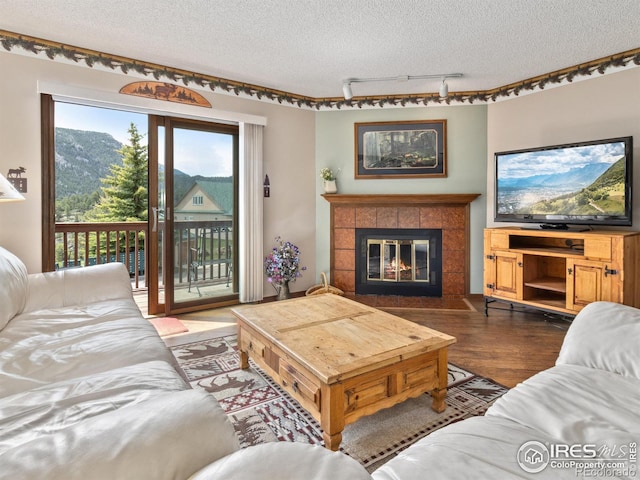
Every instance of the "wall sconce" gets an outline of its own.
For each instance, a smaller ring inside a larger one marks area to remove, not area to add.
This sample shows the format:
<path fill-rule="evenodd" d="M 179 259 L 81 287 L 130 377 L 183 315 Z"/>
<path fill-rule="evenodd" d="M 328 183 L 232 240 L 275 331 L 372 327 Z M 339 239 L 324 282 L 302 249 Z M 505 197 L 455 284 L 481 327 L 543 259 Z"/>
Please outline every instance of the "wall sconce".
<path fill-rule="evenodd" d="M 4 202 L 25 200 L 24 196 L 19 193 L 12 183 L 1 174 L 0 175 L 0 202 Z"/>
<path fill-rule="evenodd" d="M 265 175 L 265 177 L 263 185 L 263 189 L 264 197 L 270 197 L 270 183 L 268 175 Z"/>
<path fill-rule="evenodd" d="M 27 193 L 27 179 L 22 177 L 22 174 L 26 172 L 26 169 L 21 166 L 14 169 L 9 169 L 7 174 L 5 178 L 13 185 L 18 192 L 23 193 Z"/>

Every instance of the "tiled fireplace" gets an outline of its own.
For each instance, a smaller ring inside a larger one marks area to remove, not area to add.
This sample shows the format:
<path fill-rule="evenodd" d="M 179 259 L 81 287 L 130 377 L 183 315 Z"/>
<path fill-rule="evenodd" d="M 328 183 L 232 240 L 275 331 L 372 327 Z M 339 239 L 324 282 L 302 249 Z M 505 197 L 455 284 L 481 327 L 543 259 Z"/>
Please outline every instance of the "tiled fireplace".
<path fill-rule="evenodd" d="M 470 203 L 480 194 L 457 194 L 359 195 L 327 194 L 323 197 L 331 204 L 330 267 L 331 283 L 347 294 L 433 296 L 461 298 L 469 294 L 469 221 Z M 365 281 L 371 277 L 374 288 L 362 287 L 363 276 Z"/>

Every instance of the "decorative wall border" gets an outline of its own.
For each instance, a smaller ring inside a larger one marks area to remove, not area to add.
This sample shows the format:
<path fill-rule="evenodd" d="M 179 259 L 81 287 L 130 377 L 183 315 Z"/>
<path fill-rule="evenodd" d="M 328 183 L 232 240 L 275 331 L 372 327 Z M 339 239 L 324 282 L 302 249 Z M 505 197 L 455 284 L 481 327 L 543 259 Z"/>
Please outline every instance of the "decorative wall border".
<path fill-rule="evenodd" d="M 112 70 L 119 70 L 125 74 L 135 73 L 144 77 L 152 77 L 157 80 L 164 79 L 175 82 L 182 82 L 185 86 L 194 85 L 216 91 L 256 98 L 293 106 L 317 109 L 339 109 L 346 107 L 425 106 L 429 104 L 474 103 L 484 103 L 514 96 L 537 89 L 542 90 L 548 85 L 556 85 L 579 78 L 594 75 L 603 75 L 609 68 L 624 68 L 633 64 L 640 67 L 640 48 L 630 50 L 493 89 L 480 91 L 451 92 L 447 99 L 440 99 L 438 93 L 353 97 L 350 101 L 340 97 L 314 98 L 227 79 L 137 60 L 6 31 L 0 29 L 0 43 L 4 49 L 10 52 L 17 47 L 36 55 L 43 53 L 51 60 L 62 58 L 77 63 L 84 62 L 90 69 L 99 66 Z"/>

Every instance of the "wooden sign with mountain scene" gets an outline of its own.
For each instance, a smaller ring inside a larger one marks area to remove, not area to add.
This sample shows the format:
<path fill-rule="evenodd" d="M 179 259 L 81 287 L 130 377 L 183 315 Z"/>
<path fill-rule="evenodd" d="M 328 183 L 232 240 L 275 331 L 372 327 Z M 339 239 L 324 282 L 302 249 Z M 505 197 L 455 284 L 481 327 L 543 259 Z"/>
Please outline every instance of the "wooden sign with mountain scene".
<path fill-rule="evenodd" d="M 200 94 L 190 89 L 180 86 L 164 82 L 146 81 L 140 81 L 128 84 L 120 89 L 119 93 L 173 102 L 211 108 L 210 102 Z"/>

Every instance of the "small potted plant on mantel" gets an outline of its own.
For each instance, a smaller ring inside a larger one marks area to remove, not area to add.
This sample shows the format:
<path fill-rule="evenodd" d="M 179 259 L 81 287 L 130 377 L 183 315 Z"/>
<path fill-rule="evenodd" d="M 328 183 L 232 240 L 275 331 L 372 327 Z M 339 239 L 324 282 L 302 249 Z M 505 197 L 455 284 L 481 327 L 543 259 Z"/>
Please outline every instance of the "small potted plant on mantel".
<path fill-rule="evenodd" d="M 337 193 L 336 177 L 334 173 L 331 168 L 325 167 L 320 170 L 320 175 L 323 180 L 323 184 L 324 192 L 330 194 Z"/>

